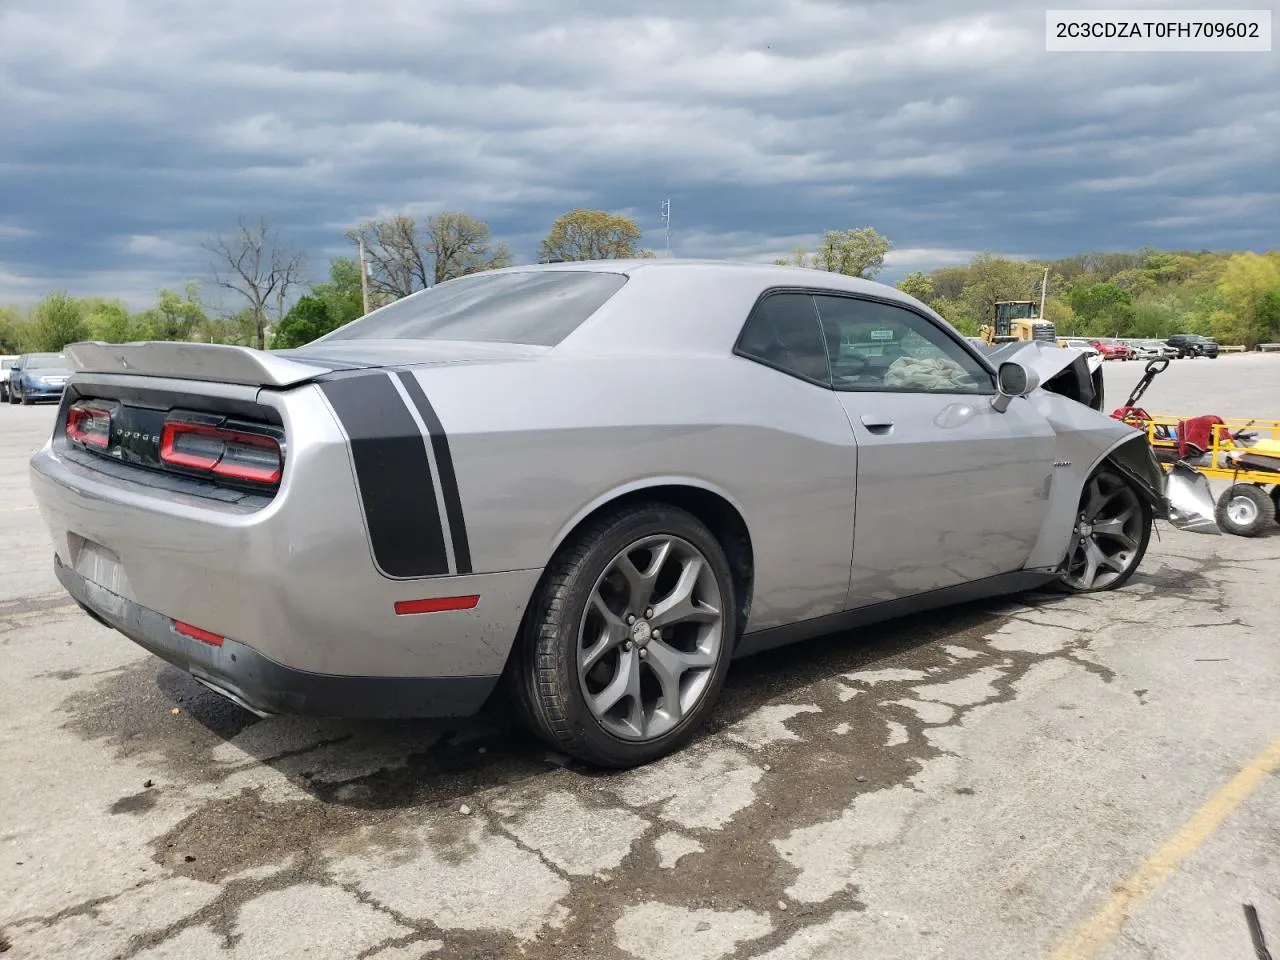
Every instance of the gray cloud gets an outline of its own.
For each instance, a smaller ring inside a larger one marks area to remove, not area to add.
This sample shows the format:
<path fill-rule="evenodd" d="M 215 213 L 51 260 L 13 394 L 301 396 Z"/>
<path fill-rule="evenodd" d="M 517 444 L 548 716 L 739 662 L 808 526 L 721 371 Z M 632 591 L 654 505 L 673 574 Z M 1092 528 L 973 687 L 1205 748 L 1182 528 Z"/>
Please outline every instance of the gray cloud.
<path fill-rule="evenodd" d="M 6 137 L 0 151 L 0 300 L 28 299 L 55 285 L 146 302 L 158 287 L 204 273 L 199 236 L 231 226 L 239 214 L 267 215 L 309 251 L 317 275 L 328 257 L 346 252 L 344 229 L 365 216 L 462 208 L 484 219 L 526 259 L 555 214 L 579 203 L 628 212 L 644 226 L 648 246 L 662 247 L 658 202 L 672 196 L 677 254 L 769 258 L 830 228 L 874 224 L 897 242 L 887 275 L 965 260 L 976 249 L 1039 257 L 1141 245 L 1259 248 L 1274 244 L 1280 193 L 1280 112 L 1274 55 L 1047 54 L 1042 4 L 997 0 L 965 7 L 941 0 L 889 3 L 657 0 L 638 9 L 579 0 L 470 0 L 465 4 L 375 0 L 317 5 L 296 0 L 225 0 L 196 5 L 156 0 L 11 0 L 0 14 L 0 101 L 6 104 Z"/>

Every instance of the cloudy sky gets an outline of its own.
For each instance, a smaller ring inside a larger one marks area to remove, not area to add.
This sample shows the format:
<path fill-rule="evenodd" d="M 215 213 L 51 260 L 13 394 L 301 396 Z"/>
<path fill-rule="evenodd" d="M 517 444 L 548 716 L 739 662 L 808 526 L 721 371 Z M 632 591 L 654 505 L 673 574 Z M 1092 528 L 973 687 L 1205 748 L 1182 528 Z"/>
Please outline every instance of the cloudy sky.
<path fill-rule="evenodd" d="M 1280 75 L 1276 54 L 1046 54 L 1043 2 L 932 0 L 866 3 L 849 0 L 539 0 L 0 0 L 0 303 L 31 300 L 53 287 L 149 302 L 156 288 L 207 274 L 200 236 L 233 226 L 238 215 L 267 216 L 308 252 L 314 279 L 321 279 L 329 257 L 349 253 L 342 231 L 374 215 L 462 210 L 482 218 L 527 261 L 555 215 L 579 204 L 628 213 L 644 228 L 646 246 L 663 247 L 659 203 L 671 196 L 676 255 L 768 259 L 829 229 L 873 225 L 896 242 L 884 278 L 958 262 L 983 249 L 1033 257 L 1140 246 L 1263 249 L 1280 245 Z"/>

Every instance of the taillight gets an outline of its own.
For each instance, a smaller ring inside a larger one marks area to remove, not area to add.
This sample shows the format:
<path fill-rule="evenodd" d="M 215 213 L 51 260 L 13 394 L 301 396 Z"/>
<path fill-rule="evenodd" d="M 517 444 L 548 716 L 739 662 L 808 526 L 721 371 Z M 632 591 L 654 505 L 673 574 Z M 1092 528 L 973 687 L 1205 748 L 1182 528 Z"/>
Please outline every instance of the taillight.
<path fill-rule="evenodd" d="M 67 436 L 76 443 L 104 450 L 109 447 L 111 428 L 111 409 L 85 401 L 79 401 L 68 408 L 66 427 Z"/>
<path fill-rule="evenodd" d="M 165 423 L 161 434 L 160 461 L 169 466 L 206 473 L 229 480 L 271 485 L 278 484 L 282 474 L 283 454 L 279 441 L 271 436 L 188 421 L 170 420 Z"/>

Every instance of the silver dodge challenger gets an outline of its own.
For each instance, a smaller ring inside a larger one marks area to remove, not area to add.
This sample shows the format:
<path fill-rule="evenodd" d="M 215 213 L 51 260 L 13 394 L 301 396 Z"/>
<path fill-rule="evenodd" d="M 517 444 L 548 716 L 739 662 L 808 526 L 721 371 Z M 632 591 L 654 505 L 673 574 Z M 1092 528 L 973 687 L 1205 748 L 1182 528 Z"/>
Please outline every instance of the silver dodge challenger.
<path fill-rule="evenodd" d="M 707 720 L 734 657 L 940 605 L 1055 585 L 1066 591 L 1103 591 L 1123 586 L 1141 562 L 1156 518 L 1206 530 L 1201 513 L 1170 508 L 1170 483 L 1139 432 L 1100 413 L 1083 354 L 1036 342 L 980 351 L 928 307 L 888 286 L 812 270 L 714 262 L 646 260 L 520 266 L 452 280 L 388 305 L 296 351 L 185 343 L 76 344 L 66 348 L 74 366 L 51 438 L 30 460 L 31 483 L 52 538 L 59 581 L 89 614 L 254 713 L 376 718 L 468 715 L 503 687 L 536 732 L 561 751 L 603 766 L 635 766 L 677 749 Z"/>

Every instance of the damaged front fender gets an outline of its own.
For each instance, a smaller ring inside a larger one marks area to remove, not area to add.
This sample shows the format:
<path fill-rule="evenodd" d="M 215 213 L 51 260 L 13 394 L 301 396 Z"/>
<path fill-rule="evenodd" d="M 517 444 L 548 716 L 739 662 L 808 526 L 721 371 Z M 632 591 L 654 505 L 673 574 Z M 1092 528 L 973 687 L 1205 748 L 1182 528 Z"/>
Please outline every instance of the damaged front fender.
<path fill-rule="evenodd" d="M 1160 519 L 1169 519 L 1167 492 L 1167 475 L 1147 443 L 1145 434 L 1136 432 L 1134 437 L 1122 441 L 1110 451 L 1105 459 L 1130 480 L 1152 507 L 1155 516 Z"/>
<path fill-rule="evenodd" d="M 1216 521 L 1215 504 L 1207 479 L 1190 467 L 1180 462 L 1173 465 L 1167 480 L 1168 521 L 1177 528 L 1191 532 L 1220 535 L 1221 531 Z"/>
<path fill-rule="evenodd" d="M 1167 521 L 1176 528 L 1190 532 L 1217 535 L 1221 532 L 1216 522 L 1214 498 L 1206 478 L 1184 463 L 1176 463 L 1167 474 L 1147 443 L 1145 433 L 1124 441 L 1108 453 L 1106 460 L 1129 479 L 1151 505 L 1156 517 Z"/>

